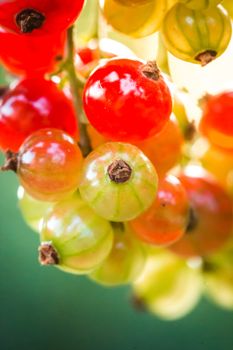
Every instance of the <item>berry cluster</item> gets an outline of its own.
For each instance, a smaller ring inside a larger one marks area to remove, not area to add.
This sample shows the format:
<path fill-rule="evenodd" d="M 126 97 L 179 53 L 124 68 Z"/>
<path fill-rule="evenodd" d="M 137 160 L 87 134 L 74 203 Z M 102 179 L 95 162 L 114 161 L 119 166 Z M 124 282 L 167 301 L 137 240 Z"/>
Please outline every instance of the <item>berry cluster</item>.
<path fill-rule="evenodd" d="M 113 43 L 119 50 L 109 50 L 110 45 L 92 41 L 80 49 L 75 47 L 72 25 L 81 11 L 84 0 L 67 1 L 3 0 L 0 4 L 0 40 L 2 47 L 0 61 L 11 73 L 21 75 L 21 79 L 11 86 L 1 88 L 0 119 L 0 147 L 7 157 L 1 171 L 14 170 L 20 183 L 18 192 L 19 206 L 26 223 L 40 235 L 39 260 L 42 265 L 54 265 L 63 271 L 75 274 L 85 274 L 98 283 L 109 286 L 133 284 L 133 301 L 135 306 L 148 309 L 162 318 L 173 319 L 183 316 L 194 307 L 203 291 L 203 285 L 207 286 L 206 291 L 220 305 L 233 309 L 233 263 L 232 259 L 233 205 L 232 197 L 233 189 L 233 90 L 213 96 L 207 95 L 201 100 L 202 116 L 200 123 L 188 119 L 180 91 L 162 71 L 166 65 L 166 54 L 163 62 L 159 58 L 161 70 L 154 61 L 143 62 L 120 43 Z M 145 0 L 105 0 L 100 2 L 102 13 L 108 23 L 117 30 L 133 37 L 143 37 L 160 30 L 162 34 L 163 49 L 186 61 L 205 65 L 223 53 L 231 38 L 230 4 L 227 14 L 218 0 L 171 0 L 167 1 Z M 206 152 L 195 152 L 204 141 Z"/>

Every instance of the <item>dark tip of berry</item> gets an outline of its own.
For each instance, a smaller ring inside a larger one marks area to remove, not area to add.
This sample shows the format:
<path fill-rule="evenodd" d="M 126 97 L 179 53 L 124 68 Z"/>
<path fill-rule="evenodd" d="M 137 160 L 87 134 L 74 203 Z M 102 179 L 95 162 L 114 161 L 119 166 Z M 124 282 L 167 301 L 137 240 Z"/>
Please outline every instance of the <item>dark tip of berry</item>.
<path fill-rule="evenodd" d="M 41 264 L 42 265 L 55 265 L 59 264 L 59 258 L 58 254 L 56 250 L 53 246 L 51 242 L 42 242 L 38 250 L 39 252 L 39 261 Z"/>
<path fill-rule="evenodd" d="M 110 222 L 111 225 L 114 230 L 119 230 L 117 231 L 124 232 L 125 230 L 125 226 L 123 222 Z"/>
<path fill-rule="evenodd" d="M 193 230 L 197 227 L 198 223 L 198 218 L 196 213 L 194 209 L 192 208 L 190 208 L 189 215 L 189 219 L 188 224 L 186 228 L 186 233 L 192 233 Z"/>
<path fill-rule="evenodd" d="M 193 121 L 189 123 L 188 124 L 185 130 L 184 129 L 184 134 L 185 140 L 190 141 L 192 141 L 196 133 L 196 129 L 195 122 Z"/>
<path fill-rule="evenodd" d="M 206 50 L 206 51 L 199 54 L 195 57 L 195 61 L 196 60 L 201 63 L 201 66 L 205 66 L 209 63 L 213 61 L 216 57 L 217 56 L 217 52 L 213 50 Z"/>
<path fill-rule="evenodd" d="M 22 33 L 31 33 L 34 29 L 38 29 L 41 28 L 45 20 L 45 16 L 41 13 L 33 9 L 25 9 L 21 11 L 21 12 L 17 14 L 16 18 L 16 22 Z"/>
<path fill-rule="evenodd" d="M 202 271 L 206 273 L 210 273 L 216 271 L 217 269 L 217 265 L 212 262 L 208 261 L 204 259 L 203 262 L 202 267 Z"/>
<path fill-rule="evenodd" d="M 147 310 L 146 304 L 145 303 L 143 299 L 135 295 L 132 295 L 130 300 L 132 305 L 134 309 L 140 312 L 146 312 Z"/>
<path fill-rule="evenodd" d="M 18 153 L 15 153 L 9 150 L 7 150 L 5 154 L 5 164 L 2 166 L 0 168 L 1 171 L 7 171 L 11 170 L 12 171 L 17 172 L 18 164 Z"/>
<path fill-rule="evenodd" d="M 141 69 L 142 73 L 148 78 L 155 81 L 159 80 L 160 76 L 160 70 L 159 70 L 157 65 L 155 61 L 148 61 L 147 64 L 143 65 Z"/>
<path fill-rule="evenodd" d="M 9 89 L 9 87 L 7 86 L 0 86 L 0 98 L 2 98 Z"/>
<path fill-rule="evenodd" d="M 119 159 L 120 160 L 116 160 L 111 164 L 110 164 L 107 170 L 107 172 L 111 180 L 112 181 L 118 184 L 127 182 L 130 178 L 132 173 L 132 170 L 130 166 L 123 160 Z"/>

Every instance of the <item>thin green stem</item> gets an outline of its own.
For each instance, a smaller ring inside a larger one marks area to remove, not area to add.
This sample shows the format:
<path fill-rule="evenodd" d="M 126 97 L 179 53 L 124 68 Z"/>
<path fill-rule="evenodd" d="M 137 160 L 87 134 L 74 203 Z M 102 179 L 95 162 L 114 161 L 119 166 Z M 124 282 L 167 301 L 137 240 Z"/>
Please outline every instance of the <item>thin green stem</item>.
<path fill-rule="evenodd" d="M 77 115 L 79 127 L 80 135 L 80 139 L 79 144 L 84 157 L 85 157 L 90 153 L 92 149 L 89 137 L 87 131 L 87 125 L 80 119 L 83 113 L 82 104 L 82 99 L 79 92 L 80 88 L 83 88 L 83 85 L 80 79 L 77 78 L 76 72 L 74 64 L 74 52 L 75 50 L 73 36 L 73 26 L 68 31 L 68 51 L 67 58 L 65 66 L 64 66 L 68 76 L 74 105 Z"/>

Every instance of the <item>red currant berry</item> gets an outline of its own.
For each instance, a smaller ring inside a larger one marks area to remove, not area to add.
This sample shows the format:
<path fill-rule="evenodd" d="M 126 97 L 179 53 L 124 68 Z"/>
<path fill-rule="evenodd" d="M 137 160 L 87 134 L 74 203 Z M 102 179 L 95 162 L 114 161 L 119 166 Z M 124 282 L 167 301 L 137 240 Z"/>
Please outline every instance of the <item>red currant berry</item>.
<path fill-rule="evenodd" d="M 213 144 L 220 147 L 233 150 L 233 123 L 232 119 L 233 111 L 233 90 L 228 92 L 224 92 L 214 96 L 208 95 L 203 99 L 203 113 L 200 125 L 200 130 L 209 140 Z"/>
<path fill-rule="evenodd" d="M 146 140 L 142 142 L 136 144 L 150 160 L 156 168 L 158 174 L 161 178 L 172 168 L 178 163 L 181 158 L 182 152 L 182 148 L 184 141 L 181 131 L 177 123 L 174 119 L 169 119 L 168 123 L 165 126 L 162 131 L 153 137 Z"/>
<path fill-rule="evenodd" d="M 200 174 L 195 175 L 195 169 L 191 168 L 187 168 L 187 172 L 179 176 L 180 180 L 187 192 L 191 208 L 192 207 L 189 224 L 187 228 L 186 234 L 176 243 L 168 248 L 179 255 L 187 257 L 196 256 L 204 256 L 219 250 L 229 239 L 231 237 L 233 224 L 232 207 L 232 203 L 231 199 L 220 185 L 211 178 L 206 175 Z"/>
<path fill-rule="evenodd" d="M 170 92 L 159 71 L 155 63 L 151 62 L 147 64 L 134 60 L 126 59 L 111 59 L 105 64 L 96 69 L 88 80 L 84 90 L 84 107 L 87 117 L 92 125 L 103 135 L 107 138 L 112 140 L 127 141 L 127 142 L 144 140 L 160 132 L 168 120 L 171 112 L 172 105 Z"/>
<path fill-rule="evenodd" d="M 146 212 L 134 220 L 129 223 L 130 226 L 138 237 L 140 239 L 147 243 L 164 246 L 169 245 L 180 239 L 185 232 L 188 223 L 189 213 L 189 204 L 187 195 L 185 189 L 177 178 L 169 174 L 164 180 L 160 181 L 156 200 Z"/>
<path fill-rule="evenodd" d="M 19 33 L 47 34 L 56 32 L 60 32 L 68 28 L 75 21 L 82 9 L 85 0 L 52 0 L 54 1 L 48 0 L 1 0 L 0 5 L 0 25 L 13 32 Z"/>
<path fill-rule="evenodd" d="M 70 134 L 73 138 L 77 139 L 78 133 L 78 127 L 74 109 L 71 101 L 65 96 L 63 92 L 58 89 L 55 83 L 47 81 L 42 78 L 30 79 L 23 80 L 5 95 L 0 106 L 0 148 L 4 150 L 10 149 L 11 150 L 17 152 L 20 146 L 26 138 L 35 131 L 40 129 L 49 127 L 63 130 Z"/>
<path fill-rule="evenodd" d="M 4 49 L 0 51 L 0 62 L 11 72 L 20 75 L 34 77 L 43 75 L 54 70 L 56 66 L 61 60 L 63 56 L 66 38 L 66 33 L 64 32 L 58 33 L 51 35 L 31 37 L 25 36 L 19 36 L 15 34 L 7 32 L 5 29 L 0 28 L 0 46 L 4 48 Z M 44 50 L 41 50 L 42 46 Z"/>
<path fill-rule="evenodd" d="M 47 201 L 57 201 L 67 197 L 76 191 L 78 187 L 80 171 L 82 164 L 82 155 L 80 150 L 73 139 L 67 134 L 60 130 L 54 129 L 42 129 L 29 136 L 20 148 L 17 158 L 17 172 L 21 184 L 30 195 L 38 200 Z"/>

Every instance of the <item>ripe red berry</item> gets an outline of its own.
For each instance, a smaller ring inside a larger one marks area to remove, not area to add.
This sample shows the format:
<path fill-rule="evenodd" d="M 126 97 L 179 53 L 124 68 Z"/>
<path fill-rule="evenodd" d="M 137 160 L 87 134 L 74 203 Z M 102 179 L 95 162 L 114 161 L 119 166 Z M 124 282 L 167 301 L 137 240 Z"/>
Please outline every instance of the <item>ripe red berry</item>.
<path fill-rule="evenodd" d="M 32 33 L 37 35 L 46 34 L 63 31 L 73 24 L 81 11 L 85 0 L 65 0 L 67 1 L 59 0 L 9 0 L 1 0 L 0 5 L 0 25 L 6 28 L 7 30 L 18 33 Z"/>
<path fill-rule="evenodd" d="M 232 117 L 233 113 L 233 91 L 227 91 L 214 96 L 208 95 L 203 100 L 203 113 L 200 125 L 200 129 L 203 134 L 208 138 L 211 143 L 217 146 L 228 149 L 233 149 L 233 121 Z"/>
<path fill-rule="evenodd" d="M 18 75 L 21 75 L 29 77 L 41 76 L 54 70 L 63 57 L 66 38 L 66 32 L 57 33 L 50 35 L 32 37 L 28 36 L 21 36 L 8 32 L 4 29 L 0 27 L 0 47 L 5 48 L 0 51 L 0 61 L 9 71 Z"/>
<path fill-rule="evenodd" d="M 23 80 L 5 95 L 0 106 L 0 148 L 4 150 L 11 149 L 9 150 L 17 152 L 20 146 L 27 137 L 36 130 L 49 127 L 63 130 L 70 134 L 73 138 L 77 139 L 78 131 L 77 122 L 74 109 L 71 101 L 66 97 L 62 91 L 57 88 L 56 84 L 50 81 L 47 81 L 42 78 L 36 79 L 27 79 Z"/>
<path fill-rule="evenodd" d="M 130 226 L 141 241 L 142 240 L 146 242 L 146 243 L 165 246 L 173 243 L 182 237 L 187 227 L 189 215 L 189 204 L 187 195 L 185 189 L 177 178 L 171 175 L 169 175 L 159 182 L 158 194 L 156 199 L 150 208 L 144 213 L 129 223 Z"/>
<path fill-rule="evenodd" d="M 144 64 L 139 61 L 128 59 L 112 59 L 95 70 L 88 80 L 84 90 L 84 107 L 87 117 L 92 125 L 103 135 L 110 140 L 127 141 L 127 142 L 144 140 L 160 132 L 165 125 L 169 118 L 172 105 L 170 92 L 159 71 L 155 63 L 151 62 Z"/>
<path fill-rule="evenodd" d="M 220 185 L 205 174 L 195 174 L 195 169 L 188 168 L 186 173 L 182 174 L 179 178 L 181 182 L 186 189 L 192 210 L 189 223 L 186 234 L 176 243 L 168 248 L 179 255 L 187 257 L 196 256 L 205 256 L 218 250 L 225 244 L 232 234 L 233 223 L 232 208 L 232 202 L 229 196 Z M 188 169 L 191 169 L 189 173 Z"/>

